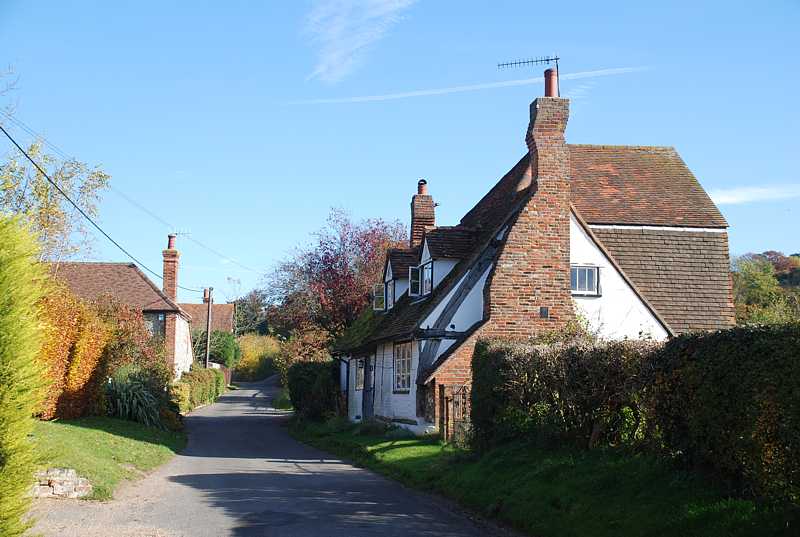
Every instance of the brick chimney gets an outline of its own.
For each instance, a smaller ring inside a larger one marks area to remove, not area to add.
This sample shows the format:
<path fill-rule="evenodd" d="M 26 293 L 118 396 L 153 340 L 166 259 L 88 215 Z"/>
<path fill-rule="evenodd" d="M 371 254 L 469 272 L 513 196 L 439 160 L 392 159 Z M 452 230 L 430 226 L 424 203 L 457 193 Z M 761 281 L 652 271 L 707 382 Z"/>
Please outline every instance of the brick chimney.
<path fill-rule="evenodd" d="M 417 187 L 417 193 L 412 197 L 411 206 L 411 221 L 410 246 L 413 247 L 420 245 L 424 234 L 426 230 L 435 227 L 435 206 L 432 196 L 428 195 L 427 181 L 424 179 L 419 179 Z"/>
<path fill-rule="evenodd" d="M 485 305 L 491 320 L 485 331 L 488 335 L 525 338 L 537 333 L 558 328 L 574 317 L 570 285 L 570 154 L 564 137 L 569 115 L 569 100 L 557 97 L 557 73 L 549 68 L 545 73 L 545 96 L 536 99 L 530 106 L 530 123 L 525 137 L 530 156 L 530 167 L 520 185 L 524 185 L 530 196 L 510 230 L 497 262 L 489 298 Z"/>
<path fill-rule="evenodd" d="M 167 249 L 163 250 L 163 293 L 172 300 L 177 302 L 178 271 L 179 259 L 180 255 L 175 246 L 176 234 L 168 234 L 168 244 Z"/>
<path fill-rule="evenodd" d="M 203 303 L 206 304 L 210 302 L 210 292 L 209 288 L 204 288 L 203 293 Z"/>

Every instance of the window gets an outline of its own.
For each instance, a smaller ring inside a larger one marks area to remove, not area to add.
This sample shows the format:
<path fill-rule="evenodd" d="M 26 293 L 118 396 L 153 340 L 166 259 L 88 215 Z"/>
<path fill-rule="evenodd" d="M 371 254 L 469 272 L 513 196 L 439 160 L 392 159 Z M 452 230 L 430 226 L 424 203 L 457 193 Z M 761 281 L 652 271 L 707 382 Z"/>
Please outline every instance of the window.
<path fill-rule="evenodd" d="M 355 380 L 355 390 L 363 390 L 364 386 L 364 382 L 365 362 L 362 358 L 356 361 Z"/>
<path fill-rule="evenodd" d="M 151 336 L 165 338 L 165 314 L 161 313 L 145 312 L 143 315 L 146 326 Z"/>
<path fill-rule="evenodd" d="M 590 266 L 572 266 L 570 275 L 571 279 L 571 286 L 572 294 L 576 295 L 599 296 L 599 268 Z"/>
<path fill-rule="evenodd" d="M 426 295 L 432 292 L 433 284 L 433 260 L 429 261 L 416 267 L 410 267 L 409 272 L 409 296 L 415 296 Z"/>
<path fill-rule="evenodd" d="M 394 304 L 395 292 L 395 284 L 394 280 L 390 280 L 392 281 L 386 282 L 385 296 L 386 308 L 387 310 L 392 308 Z"/>
<path fill-rule="evenodd" d="M 406 391 L 410 390 L 411 376 L 412 348 L 412 342 L 405 343 L 394 345 L 394 391 Z"/>
<path fill-rule="evenodd" d="M 383 283 L 373 285 L 373 309 L 383 311 L 386 305 L 385 296 L 384 292 L 385 288 Z"/>

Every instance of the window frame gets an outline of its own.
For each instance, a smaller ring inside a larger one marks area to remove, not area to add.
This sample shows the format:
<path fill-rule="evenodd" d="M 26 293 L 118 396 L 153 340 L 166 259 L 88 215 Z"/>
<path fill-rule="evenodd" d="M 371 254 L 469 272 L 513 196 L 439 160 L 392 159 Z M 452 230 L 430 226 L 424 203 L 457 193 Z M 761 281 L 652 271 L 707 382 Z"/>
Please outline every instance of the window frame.
<path fill-rule="evenodd" d="M 385 283 L 379 283 L 373 285 L 373 310 L 378 311 L 386 311 L 386 299 L 385 292 L 386 288 Z M 380 302 L 380 308 L 378 305 Z"/>
<path fill-rule="evenodd" d="M 602 296 L 600 282 L 600 267 L 596 265 L 570 265 L 570 282 L 571 294 L 574 296 L 597 297 Z M 584 281 L 587 282 L 589 272 L 594 273 L 594 287 L 589 289 L 587 284 L 584 289 L 580 289 L 580 282 L 581 272 L 587 275 Z M 575 287 L 572 286 L 573 279 L 572 277 L 573 271 L 576 271 Z"/>
<path fill-rule="evenodd" d="M 393 308 L 395 301 L 395 280 L 391 280 L 385 283 L 384 299 L 385 307 L 387 311 Z"/>
<path fill-rule="evenodd" d="M 410 392 L 413 360 L 413 341 L 408 341 L 393 343 L 392 381 L 393 383 L 393 393 L 398 394 L 406 394 Z M 401 379 L 405 382 L 400 383 Z M 401 362 L 400 366 L 397 364 Z"/>
<path fill-rule="evenodd" d="M 144 312 L 143 315 L 145 322 L 145 324 L 152 338 L 166 338 L 166 312 L 155 312 Z"/>

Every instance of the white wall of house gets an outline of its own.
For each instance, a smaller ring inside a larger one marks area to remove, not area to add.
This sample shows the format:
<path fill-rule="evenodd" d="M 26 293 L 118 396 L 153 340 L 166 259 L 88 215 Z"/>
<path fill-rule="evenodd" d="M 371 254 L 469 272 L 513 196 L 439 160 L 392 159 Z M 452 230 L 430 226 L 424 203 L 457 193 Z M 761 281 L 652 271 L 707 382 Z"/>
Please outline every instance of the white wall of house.
<path fill-rule="evenodd" d="M 411 420 L 416 420 L 416 377 L 419 360 L 419 346 L 417 341 L 412 341 L 412 353 L 411 382 L 410 389 L 404 392 L 396 392 L 394 388 L 394 344 L 390 342 L 378 346 L 376 357 L 376 382 L 375 415 L 393 419 L 397 418 Z"/>
<path fill-rule="evenodd" d="M 409 281 L 407 278 L 403 278 L 395 280 L 395 301 L 399 300 L 402 295 L 408 291 Z"/>
<path fill-rule="evenodd" d="M 647 337 L 657 340 L 667 339 L 667 333 L 665 329 L 586 232 L 572 214 L 570 222 L 570 265 L 595 266 L 599 268 L 600 297 L 573 296 L 578 311 L 588 321 L 590 329 L 601 337 L 608 339 L 638 338 Z"/>
<path fill-rule="evenodd" d="M 174 362 L 175 374 L 176 378 L 180 378 L 183 373 L 189 371 L 193 362 L 193 357 L 190 326 L 189 321 L 180 315 L 176 315 Z"/>
<path fill-rule="evenodd" d="M 459 259 L 443 258 L 434 259 L 433 268 L 433 287 L 436 287 L 458 263 Z M 423 245 L 423 249 L 420 263 L 424 263 L 431 260 L 431 254 L 426 240 Z"/>

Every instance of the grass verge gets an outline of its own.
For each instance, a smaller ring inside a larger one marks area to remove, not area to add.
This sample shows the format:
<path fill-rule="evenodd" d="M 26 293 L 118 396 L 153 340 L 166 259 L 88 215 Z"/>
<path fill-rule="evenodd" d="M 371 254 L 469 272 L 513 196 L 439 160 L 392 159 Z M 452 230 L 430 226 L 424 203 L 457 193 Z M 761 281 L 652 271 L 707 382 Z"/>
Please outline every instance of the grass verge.
<path fill-rule="evenodd" d="M 75 469 L 80 476 L 88 478 L 93 486 L 93 493 L 87 499 L 106 500 L 111 498 L 116 487 L 121 481 L 134 478 L 163 464 L 186 445 L 186 435 L 179 432 L 163 431 L 146 427 L 138 423 L 107 417 L 88 417 L 75 420 L 63 421 L 37 422 L 33 434 L 41 454 L 41 466 L 46 468 L 59 467 Z"/>
<path fill-rule="evenodd" d="M 367 431 L 337 421 L 326 424 L 293 424 L 291 431 L 296 438 L 396 479 L 409 486 L 442 494 L 484 517 L 496 519 L 523 532 L 542 537 L 603 536 L 635 535 L 640 536 L 737 536 L 796 536 L 800 517 L 796 509 L 761 505 L 749 500 L 728 498 L 713 486 L 654 457 L 609 450 L 581 451 L 545 449 L 519 443 L 500 448 L 481 456 L 443 444 L 435 439 L 403 438 L 369 435 Z"/>

